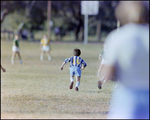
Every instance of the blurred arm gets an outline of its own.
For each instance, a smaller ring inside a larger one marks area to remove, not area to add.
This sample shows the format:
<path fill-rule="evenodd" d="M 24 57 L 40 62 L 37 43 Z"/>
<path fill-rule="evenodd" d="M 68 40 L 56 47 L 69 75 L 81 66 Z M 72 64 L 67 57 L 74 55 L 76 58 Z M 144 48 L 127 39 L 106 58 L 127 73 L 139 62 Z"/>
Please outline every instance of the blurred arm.
<path fill-rule="evenodd" d="M 62 71 L 63 69 L 63 67 L 66 63 L 64 61 L 60 68 Z"/>
<path fill-rule="evenodd" d="M 1 70 L 4 72 L 6 72 L 6 69 L 2 67 L 2 64 L 1 66 Z"/>

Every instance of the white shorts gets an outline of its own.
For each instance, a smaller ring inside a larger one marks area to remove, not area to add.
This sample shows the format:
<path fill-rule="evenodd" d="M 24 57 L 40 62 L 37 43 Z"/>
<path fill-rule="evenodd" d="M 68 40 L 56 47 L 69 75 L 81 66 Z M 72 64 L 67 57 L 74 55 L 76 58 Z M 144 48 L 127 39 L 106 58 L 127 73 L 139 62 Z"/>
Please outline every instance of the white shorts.
<path fill-rule="evenodd" d="M 20 51 L 18 47 L 14 46 L 12 48 L 13 53 L 14 52 L 19 52 Z"/>
<path fill-rule="evenodd" d="M 108 61 L 104 59 L 102 59 L 101 64 L 108 64 Z"/>
<path fill-rule="evenodd" d="M 42 46 L 42 51 L 50 51 L 50 46 L 48 45 L 46 46 Z"/>

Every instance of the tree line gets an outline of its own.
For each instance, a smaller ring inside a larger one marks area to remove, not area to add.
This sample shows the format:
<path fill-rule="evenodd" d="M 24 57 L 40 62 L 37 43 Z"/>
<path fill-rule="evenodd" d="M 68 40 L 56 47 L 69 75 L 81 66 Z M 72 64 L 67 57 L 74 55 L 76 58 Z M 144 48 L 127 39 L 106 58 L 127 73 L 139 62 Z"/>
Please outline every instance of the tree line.
<path fill-rule="evenodd" d="M 12 18 L 16 24 L 17 25 L 19 26 L 20 22 L 24 22 L 24 26 L 32 32 L 41 29 L 48 29 L 44 26 L 44 22 L 45 24 L 47 20 L 47 2 L 49 1 L 1 1 L 1 24 L 4 19 L 4 17 L 10 14 L 16 13 L 16 14 L 21 16 L 20 18 L 18 17 Z M 81 34 L 81 38 L 83 41 L 84 37 L 84 17 L 81 13 L 81 1 L 51 1 L 51 19 L 53 22 L 53 27 L 57 27 L 61 28 L 62 34 L 64 34 L 69 31 L 74 33 L 75 39 L 77 42 L 79 39 L 79 34 Z M 102 31 L 106 31 L 108 33 L 113 29 L 115 29 L 117 25 L 117 21 L 114 14 L 114 10 L 118 2 L 119 1 L 99 1 L 99 11 L 98 15 L 90 15 L 89 18 L 89 34 L 91 35 L 96 34 L 97 36 L 97 41 L 101 40 L 100 39 L 100 36 Z"/>

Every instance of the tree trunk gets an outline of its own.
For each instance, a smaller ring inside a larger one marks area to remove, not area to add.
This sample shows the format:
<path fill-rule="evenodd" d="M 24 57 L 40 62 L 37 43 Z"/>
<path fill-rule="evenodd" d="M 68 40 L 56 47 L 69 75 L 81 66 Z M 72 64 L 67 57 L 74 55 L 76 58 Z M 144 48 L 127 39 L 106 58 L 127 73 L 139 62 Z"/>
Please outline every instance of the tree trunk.
<path fill-rule="evenodd" d="M 25 14 L 26 17 L 30 16 L 29 15 L 29 2 L 31 1 L 26 1 Z"/>
<path fill-rule="evenodd" d="M 81 30 L 81 40 L 84 41 L 84 29 L 82 25 Z"/>
<path fill-rule="evenodd" d="M 1 23 L 2 23 L 5 17 L 8 13 L 8 12 L 9 11 L 5 10 L 1 12 Z"/>
<path fill-rule="evenodd" d="M 78 41 L 79 39 L 78 40 L 79 36 L 80 26 L 77 26 L 77 27 L 75 31 L 75 36 L 76 40 L 74 41 Z"/>
<path fill-rule="evenodd" d="M 100 41 L 101 27 L 102 22 L 103 21 L 99 20 L 97 26 L 96 34 L 97 38 L 97 41 Z"/>

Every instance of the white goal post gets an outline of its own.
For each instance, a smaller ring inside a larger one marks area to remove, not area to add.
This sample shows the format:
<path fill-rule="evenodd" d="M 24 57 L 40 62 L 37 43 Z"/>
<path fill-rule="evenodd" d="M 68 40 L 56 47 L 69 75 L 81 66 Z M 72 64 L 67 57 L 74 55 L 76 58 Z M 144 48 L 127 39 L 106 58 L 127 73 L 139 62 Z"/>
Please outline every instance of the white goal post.
<path fill-rule="evenodd" d="M 84 15 L 84 44 L 86 45 L 88 42 L 88 15 L 97 15 L 99 10 L 99 1 L 81 1 L 81 14 Z"/>

